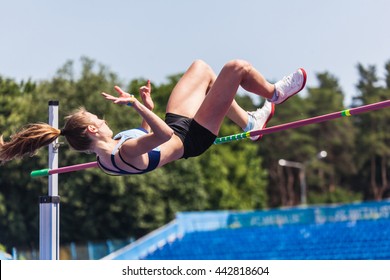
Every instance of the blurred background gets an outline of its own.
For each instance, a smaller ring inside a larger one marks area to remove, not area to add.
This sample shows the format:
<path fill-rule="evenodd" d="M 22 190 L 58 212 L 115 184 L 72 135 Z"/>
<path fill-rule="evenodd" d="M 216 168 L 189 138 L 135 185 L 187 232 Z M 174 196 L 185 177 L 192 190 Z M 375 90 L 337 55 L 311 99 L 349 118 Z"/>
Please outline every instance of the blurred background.
<path fill-rule="evenodd" d="M 390 95 L 390 37 L 383 35 L 384 26 L 389 26 L 390 20 L 387 15 L 390 5 L 388 1 L 331 1 L 316 3 L 307 0 L 287 1 L 222 0 L 206 1 L 153 0 L 139 1 L 31 1 L 15 0 L 2 4 L 0 58 L 0 133 L 6 141 L 20 127 L 30 122 L 48 122 L 48 100 L 59 100 L 60 127 L 66 114 L 81 106 L 106 119 L 114 132 L 140 125 L 140 117 L 128 108 L 114 106 L 100 97 L 100 91 L 113 92 L 113 85 L 120 85 L 136 95 L 140 86 L 151 80 L 156 113 L 163 118 L 167 100 L 176 82 L 194 59 L 203 59 L 217 71 L 230 59 L 239 58 L 248 60 L 272 83 L 299 67 L 304 67 L 308 73 L 308 82 L 305 90 L 290 101 L 278 106 L 269 126 L 316 116 L 389 99 Z M 156 230 L 177 218 L 178 213 L 205 211 L 254 211 L 360 203 L 383 202 L 389 197 L 390 135 L 387 131 L 390 114 L 388 109 L 267 135 L 259 143 L 243 140 L 215 146 L 199 158 L 178 161 L 152 173 L 140 176 L 110 177 L 96 169 L 59 175 L 59 194 L 61 198 L 61 258 L 78 259 L 99 258 Z M 29 178 L 32 170 L 47 168 L 48 160 L 47 149 L 42 149 L 35 157 L 14 161 L 0 167 L 0 250 L 21 258 L 37 258 L 39 245 L 39 216 L 38 197 L 47 193 L 47 178 Z M 72 151 L 66 143 L 61 143 L 58 166 L 66 166 L 95 160 L 92 156 Z M 264 102 L 240 89 L 236 99 L 246 110 L 254 110 Z M 239 133 L 240 129 L 226 120 L 219 136 Z M 106 248 L 99 254 L 91 254 L 93 246 Z M 382 227 L 388 227 L 387 219 Z"/>

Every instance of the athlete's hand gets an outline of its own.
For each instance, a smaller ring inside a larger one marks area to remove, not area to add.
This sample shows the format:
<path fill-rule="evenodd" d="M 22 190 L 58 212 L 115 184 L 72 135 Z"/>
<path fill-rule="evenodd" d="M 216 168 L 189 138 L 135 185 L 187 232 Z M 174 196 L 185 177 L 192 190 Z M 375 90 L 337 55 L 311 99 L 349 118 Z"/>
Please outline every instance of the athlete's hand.
<path fill-rule="evenodd" d="M 118 98 L 114 96 L 103 92 L 101 94 L 105 99 L 111 101 L 115 104 L 133 104 L 136 100 L 136 98 L 132 95 L 122 90 L 119 86 L 115 86 L 114 88 L 119 94 Z"/>
<path fill-rule="evenodd" d="M 151 92 L 152 92 L 150 80 L 148 80 L 146 86 L 144 86 L 140 87 L 139 92 L 144 105 L 150 110 L 153 110 L 154 108 L 154 103 L 151 96 Z"/>

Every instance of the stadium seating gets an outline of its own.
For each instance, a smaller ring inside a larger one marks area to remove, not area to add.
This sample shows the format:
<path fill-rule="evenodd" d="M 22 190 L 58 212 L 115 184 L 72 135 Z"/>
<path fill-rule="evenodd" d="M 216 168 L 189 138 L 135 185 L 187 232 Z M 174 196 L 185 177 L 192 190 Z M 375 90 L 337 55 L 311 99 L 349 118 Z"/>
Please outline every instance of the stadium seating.
<path fill-rule="evenodd" d="M 195 232 L 189 233 L 172 243 L 167 243 L 162 247 L 147 255 L 144 259 L 233 259 L 296 259 L 300 260 L 321 259 L 390 259 L 390 221 L 360 221 L 355 223 L 343 222 L 315 225 L 296 225 L 260 227 L 249 227 L 233 229 L 222 229 L 211 231 Z"/>
<path fill-rule="evenodd" d="M 142 241 L 138 246 L 138 255 L 134 258 L 150 260 L 184 260 L 209 259 L 213 260 L 230 259 L 242 260 L 253 259 L 276 260 L 327 260 L 390 259 L 390 205 L 388 201 L 347 205 L 298 208 L 249 212 L 215 212 L 179 213 L 175 222 L 167 234 L 158 231 L 153 234 L 154 243 L 142 249 Z M 112 258 L 122 259 L 131 258 L 129 254 L 134 248 L 130 247 Z"/>

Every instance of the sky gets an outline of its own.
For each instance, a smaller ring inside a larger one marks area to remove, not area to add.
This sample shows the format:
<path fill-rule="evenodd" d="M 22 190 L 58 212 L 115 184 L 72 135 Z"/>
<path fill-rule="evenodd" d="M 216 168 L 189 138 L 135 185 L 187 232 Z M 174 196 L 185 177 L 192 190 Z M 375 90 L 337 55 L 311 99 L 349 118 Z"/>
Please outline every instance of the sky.
<path fill-rule="evenodd" d="M 80 58 L 86 56 L 106 66 L 125 82 L 138 78 L 144 78 L 158 84 L 166 82 L 168 76 L 185 71 L 194 59 L 203 59 L 218 73 L 225 63 L 235 58 L 247 60 L 270 81 L 276 81 L 300 67 L 305 68 L 308 74 L 307 87 L 319 86 L 315 74 L 327 71 L 336 77 L 346 97 L 344 103 L 348 106 L 352 97 L 357 94 L 356 86 L 359 77 L 356 66 L 360 63 L 365 66 L 373 65 L 377 67 L 378 76 L 384 78 L 384 64 L 390 60 L 390 15 L 390 0 L 329 0 L 325 1 L 303 0 L 109 0 L 98 0 L 0 0 L 0 75 L 17 81 L 30 79 L 37 81 L 52 78 L 60 67 L 70 60 L 75 62 L 76 68 L 80 66 Z"/>

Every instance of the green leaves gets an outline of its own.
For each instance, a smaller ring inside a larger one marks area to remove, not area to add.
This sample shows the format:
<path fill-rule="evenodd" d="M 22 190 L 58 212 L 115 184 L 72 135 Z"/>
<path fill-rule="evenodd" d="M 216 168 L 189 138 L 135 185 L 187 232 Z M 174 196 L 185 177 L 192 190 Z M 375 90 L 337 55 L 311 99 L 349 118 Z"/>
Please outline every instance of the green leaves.
<path fill-rule="evenodd" d="M 266 135 L 258 143 L 247 139 L 213 146 L 200 157 L 180 160 L 145 175 L 114 177 L 103 174 L 99 168 L 59 175 L 59 193 L 61 197 L 61 243 L 114 238 L 139 237 L 172 220 L 178 211 L 220 210 L 224 209 L 245 210 L 295 205 L 299 204 L 300 190 L 297 170 L 290 169 L 277 165 L 280 158 L 307 163 L 308 203 L 345 202 L 363 198 L 368 199 L 384 197 L 388 188 L 390 145 L 388 126 L 390 110 L 380 111 Z M 35 82 L 30 80 L 18 83 L 13 80 L 0 77 L 0 132 L 6 140 L 15 131 L 29 122 L 47 122 L 48 114 L 47 101 L 60 100 L 60 127 L 63 123 L 63 117 L 80 106 L 84 106 L 93 113 L 105 118 L 114 132 L 140 126 L 141 119 L 134 111 L 125 106 L 115 106 L 101 98 L 100 91 L 112 93 L 114 85 L 119 85 L 137 96 L 139 87 L 146 83 L 147 79 L 134 79 L 125 83 L 111 70 L 89 58 L 83 56 L 78 67 L 73 61 L 67 61 L 50 80 Z M 38 247 L 38 197 L 47 194 L 47 178 L 31 179 L 29 175 L 32 170 L 47 168 L 47 149 L 42 149 L 37 156 L 12 162 L 0 167 L 0 242 L 8 247 L 17 246 Z M 317 74 L 318 87 L 308 88 L 307 96 L 298 95 L 282 105 L 278 105 L 270 126 L 342 110 L 344 97 L 336 77 L 327 72 Z M 354 102 L 365 104 L 390 98 L 389 80 L 390 62 L 385 65 L 385 85 L 381 85 L 374 67 L 358 67 L 360 78 L 358 84 L 359 93 Z M 167 84 L 153 85 L 152 95 L 155 105 L 155 112 L 162 118 L 165 114 L 165 106 L 171 92 L 182 74 L 169 76 Z M 93 155 L 82 154 L 71 150 L 66 143 L 60 146 L 59 165 L 66 166 L 95 160 Z M 239 128 L 227 119 L 223 125 L 219 137 L 242 132 Z M 250 111 L 257 107 L 247 95 L 238 95 L 236 100 L 245 109 Z M 317 160 L 315 155 L 322 150 L 326 150 L 328 155 L 325 159 Z"/>

